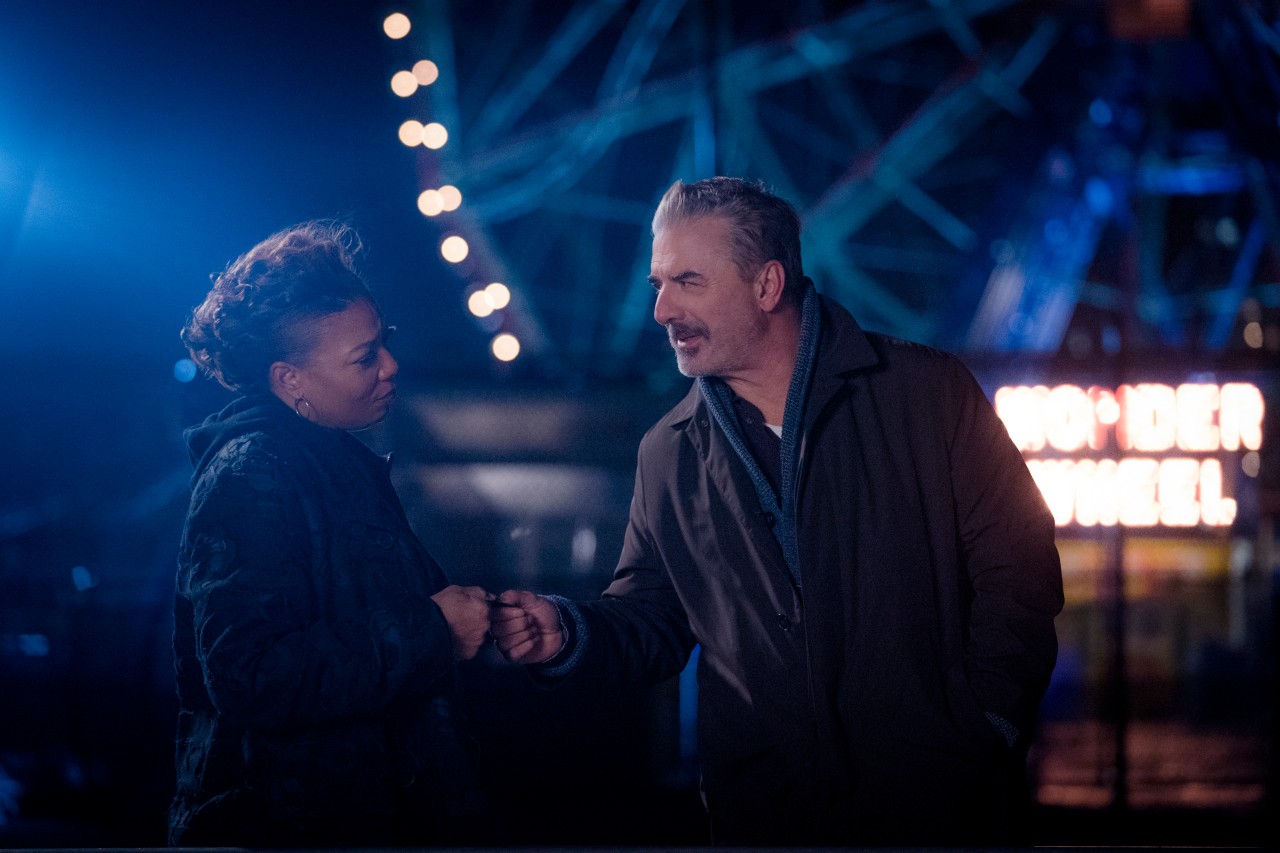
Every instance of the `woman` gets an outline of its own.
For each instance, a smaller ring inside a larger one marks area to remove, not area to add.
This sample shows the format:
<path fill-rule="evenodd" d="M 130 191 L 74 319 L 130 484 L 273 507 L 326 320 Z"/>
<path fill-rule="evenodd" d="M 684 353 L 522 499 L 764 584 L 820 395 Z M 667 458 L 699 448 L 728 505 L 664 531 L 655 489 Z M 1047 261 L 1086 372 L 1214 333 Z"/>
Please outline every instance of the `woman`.
<path fill-rule="evenodd" d="M 351 260 L 356 237 L 345 227 L 313 221 L 278 233 L 253 248 L 223 271 L 181 335 L 195 362 L 242 397 L 186 434 L 195 469 L 177 576 L 175 648 L 180 707 L 177 750 L 177 791 L 170 817 L 170 842 L 179 845 L 284 846 L 426 844 L 466 841 L 480 801 L 467 740 L 457 729 L 459 700 L 455 661 L 475 656 L 489 628 L 487 595 L 480 588 L 452 586 L 412 531 L 389 479 L 389 464 L 349 433 L 382 421 L 394 399 L 397 364 L 384 345 L 389 329 Z"/>

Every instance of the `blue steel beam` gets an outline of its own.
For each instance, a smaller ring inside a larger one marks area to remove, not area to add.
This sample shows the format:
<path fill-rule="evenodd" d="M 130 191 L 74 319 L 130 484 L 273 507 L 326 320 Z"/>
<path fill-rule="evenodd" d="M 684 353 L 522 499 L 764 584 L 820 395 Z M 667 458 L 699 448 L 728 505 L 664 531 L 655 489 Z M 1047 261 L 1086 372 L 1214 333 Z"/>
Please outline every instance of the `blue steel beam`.
<path fill-rule="evenodd" d="M 1220 350 L 1226 347 L 1241 306 L 1250 288 L 1251 282 L 1266 243 L 1266 225 L 1260 216 L 1251 223 L 1233 267 L 1232 273 L 1224 292 L 1219 295 L 1218 310 L 1206 335 L 1205 344 L 1209 350 Z"/>
<path fill-rule="evenodd" d="M 992 77 L 999 80 L 999 91 L 1016 91 L 1044 57 L 1059 34 L 1056 20 L 1046 17 L 1006 64 L 991 62 L 964 75 L 923 106 L 862 167 L 834 186 L 813 206 L 803 212 L 813 260 L 833 278 L 826 284 L 843 299 L 884 306 L 880 313 L 891 319 L 893 332 L 907 336 L 919 335 L 920 322 L 908 316 L 891 290 L 864 274 L 852 275 L 839 248 L 888 203 L 900 202 L 961 251 L 971 249 L 977 238 L 970 228 L 916 186 L 915 179 L 937 165 L 957 144 L 1001 107 L 989 95 Z"/>
<path fill-rule="evenodd" d="M 557 77 L 625 4 L 625 0 L 596 0 L 575 7 L 549 42 L 537 61 L 521 76 L 520 80 L 488 103 L 468 133 L 476 145 L 485 145 L 497 134 L 503 132 L 530 109 Z"/>
<path fill-rule="evenodd" d="M 970 351 L 1012 351 L 1055 352 L 1060 345 L 1080 297 L 1084 273 L 1095 253 L 1100 234 L 1110 212 L 1090 203 L 1083 193 L 1072 188 L 1059 189 L 1050 185 L 1035 192 L 1010 240 L 1015 248 L 993 268 L 963 345 Z"/>
<path fill-rule="evenodd" d="M 482 230 L 532 214 L 555 196 L 591 221 L 606 221 L 610 207 L 572 190 L 580 176 L 609 163 L 603 159 L 623 141 L 645 132 L 654 138 L 693 138 L 699 175 L 721 170 L 733 151 L 742 153 L 740 172 L 767 175 L 778 190 L 804 204 L 801 188 L 787 183 L 788 160 L 774 146 L 756 100 L 788 84 L 818 80 L 820 91 L 841 93 L 831 75 L 848 65 L 938 32 L 946 32 L 967 55 L 976 56 L 977 38 L 970 22 L 1026 0 L 891 0 L 862 4 L 837 19 L 726 52 L 706 68 L 653 80 L 648 79 L 664 39 L 688 5 L 684 0 L 642 0 L 629 15 L 611 61 L 589 100 L 574 110 L 532 114 L 535 105 L 553 104 L 556 87 L 579 53 L 618 19 L 623 0 L 599 0 L 574 6 L 529 69 L 520 71 L 507 89 L 480 103 L 437 83 L 431 102 L 457 139 L 438 154 L 438 170 L 462 188 L 469 217 L 452 220 Z M 881 147 L 871 173 L 862 175 L 857 188 L 869 195 L 829 210 L 841 219 L 824 224 L 807 211 L 805 220 L 836 243 L 817 263 L 842 278 L 834 286 L 874 297 L 902 325 L 920 326 L 920 310 L 879 290 L 869 276 L 850 270 L 852 259 L 838 244 L 851 236 L 869 213 L 897 200 L 956 247 L 969 248 L 977 238 L 969 226 L 916 181 L 996 110 L 1026 111 L 1018 90 L 1055 38 L 1054 27 L 1041 25 L 1005 65 L 984 60 L 953 88 L 933 99 Z M 637 331 L 648 319 L 649 295 L 642 276 L 636 276 L 614 319 L 611 354 L 621 359 L 634 348 Z M 864 107 L 848 94 L 833 100 L 832 111 L 846 126 L 846 139 L 861 140 L 860 150 L 879 136 Z M 486 233 L 477 244 L 505 270 L 500 247 Z M 453 56 L 444 36 L 428 34 L 434 56 Z M 528 292 L 522 303 L 533 328 L 543 331 Z M 456 66 L 441 76 L 451 83 L 458 78 Z M 541 334 L 551 349 L 560 344 Z M 476 115 L 463 115 L 464 102 Z M 728 122 L 715 127 L 718 115 Z"/>

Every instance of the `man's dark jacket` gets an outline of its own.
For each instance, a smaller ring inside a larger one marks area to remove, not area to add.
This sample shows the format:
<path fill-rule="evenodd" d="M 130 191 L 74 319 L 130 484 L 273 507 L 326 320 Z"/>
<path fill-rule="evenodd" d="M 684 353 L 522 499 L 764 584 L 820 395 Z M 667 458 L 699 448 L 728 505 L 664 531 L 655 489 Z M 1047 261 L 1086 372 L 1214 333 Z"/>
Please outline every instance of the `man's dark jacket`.
<path fill-rule="evenodd" d="M 185 846 L 353 846 L 450 841 L 451 820 L 473 811 L 477 792 L 467 744 L 455 727 L 456 681 L 449 628 L 430 596 L 448 584 L 443 573 L 411 530 L 389 479 L 388 463 L 348 433 L 310 424 L 271 395 L 241 399 L 187 434 L 196 470 L 179 559 L 174 640 L 180 709 L 177 748 L 177 791 L 171 812 L 171 842 Z"/>
<path fill-rule="evenodd" d="M 577 604 L 585 628 L 577 674 L 625 683 L 658 681 L 679 671 L 698 642 L 698 734 L 704 796 L 718 844 L 967 844 L 1002 839 L 1028 733 L 1057 656 L 1053 620 L 1064 600 L 1052 518 L 1018 451 L 976 381 L 955 358 L 925 347 L 863 332 L 845 310 L 824 298 L 817 360 L 804 417 L 797 504 L 801 588 L 797 590 L 745 469 L 696 388 L 647 433 L 640 446 L 629 524 L 614 581 L 601 601 Z M 1022 734 L 1012 747 L 987 715 L 1009 722 Z"/>

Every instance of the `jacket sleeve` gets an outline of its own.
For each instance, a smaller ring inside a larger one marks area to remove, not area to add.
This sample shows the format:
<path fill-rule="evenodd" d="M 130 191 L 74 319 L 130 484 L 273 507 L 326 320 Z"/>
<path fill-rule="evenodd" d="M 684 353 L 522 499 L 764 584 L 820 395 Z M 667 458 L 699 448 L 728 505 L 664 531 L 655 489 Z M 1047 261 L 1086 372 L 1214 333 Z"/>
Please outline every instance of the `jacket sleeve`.
<path fill-rule="evenodd" d="M 452 645 L 447 625 L 435 602 L 361 607 L 349 602 L 321 610 L 315 588 L 327 582 L 311 563 L 307 521 L 296 495 L 280 485 L 281 466 L 262 449 L 253 449 L 228 464 L 214 463 L 197 486 L 180 557 L 178 594 L 190 600 L 194 621 L 195 651 L 211 703 L 227 721 L 243 727 L 266 728 L 316 724 L 384 709 L 401 691 L 420 691 L 452 670 Z M 321 617 L 325 611 L 341 616 Z"/>
<path fill-rule="evenodd" d="M 1054 520 L 1024 461 L 979 385 L 968 371 L 957 363 L 956 385 L 961 391 L 950 451 L 953 489 L 962 560 L 972 589 L 965 660 L 969 683 L 981 708 L 999 728 L 1001 719 L 1026 734 L 1049 681 L 1058 650 L 1053 620 L 1064 604 L 1059 556 L 1054 543 Z"/>
<path fill-rule="evenodd" d="M 575 606 L 584 630 L 579 630 L 574 641 L 583 644 L 578 668 L 588 678 L 606 680 L 618 688 L 655 684 L 682 671 L 696 642 L 653 535 L 645 490 L 645 447 L 642 443 L 624 543 L 613 580 L 598 602 L 578 602 Z"/>

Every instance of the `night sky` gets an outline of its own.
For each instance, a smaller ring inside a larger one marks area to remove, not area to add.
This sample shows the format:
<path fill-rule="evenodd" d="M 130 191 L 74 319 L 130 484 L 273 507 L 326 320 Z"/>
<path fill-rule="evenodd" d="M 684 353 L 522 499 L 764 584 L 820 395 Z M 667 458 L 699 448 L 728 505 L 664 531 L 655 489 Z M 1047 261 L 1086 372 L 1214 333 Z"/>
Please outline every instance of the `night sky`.
<path fill-rule="evenodd" d="M 355 224 L 368 246 L 362 267 L 426 367 L 459 370 L 484 363 L 487 339 L 466 322 L 453 276 L 436 259 L 437 230 L 416 211 L 415 155 L 395 140 L 405 109 L 386 84 L 409 45 L 388 41 L 380 27 L 388 6 L 363 2 L 257 3 L 239 1 L 213 4 L 32 2 L 7 4 L 0 32 L 0 357 L 6 361 L 104 359 L 172 363 L 183 354 L 175 332 L 208 287 L 208 276 L 269 232 L 312 217 L 341 217 Z M 431 346 L 417 336 L 430 324 Z"/>
<path fill-rule="evenodd" d="M 466 314 L 460 281 L 438 258 L 439 229 L 416 210 L 418 159 L 395 136 L 407 108 L 388 88 L 392 73 L 412 63 L 414 45 L 388 40 L 381 27 L 389 6 L 364 2 L 260 3 L 238 0 L 213 4 L 24 2 L 6 5 L 0 26 L 0 529 L 12 535 L 42 524 L 81 524 L 191 470 L 180 433 L 232 398 L 207 378 L 185 384 L 175 381 L 174 364 L 186 356 L 177 332 L 209 288 L 209 276 L 268 234 L 308 218 L 340 217 L 357 227 L 366 245 L 360 264 L 391 322 L 398 326 L 396 353 L 405 385 L 464 383 L 491 377 L 488 338 Z"/>

